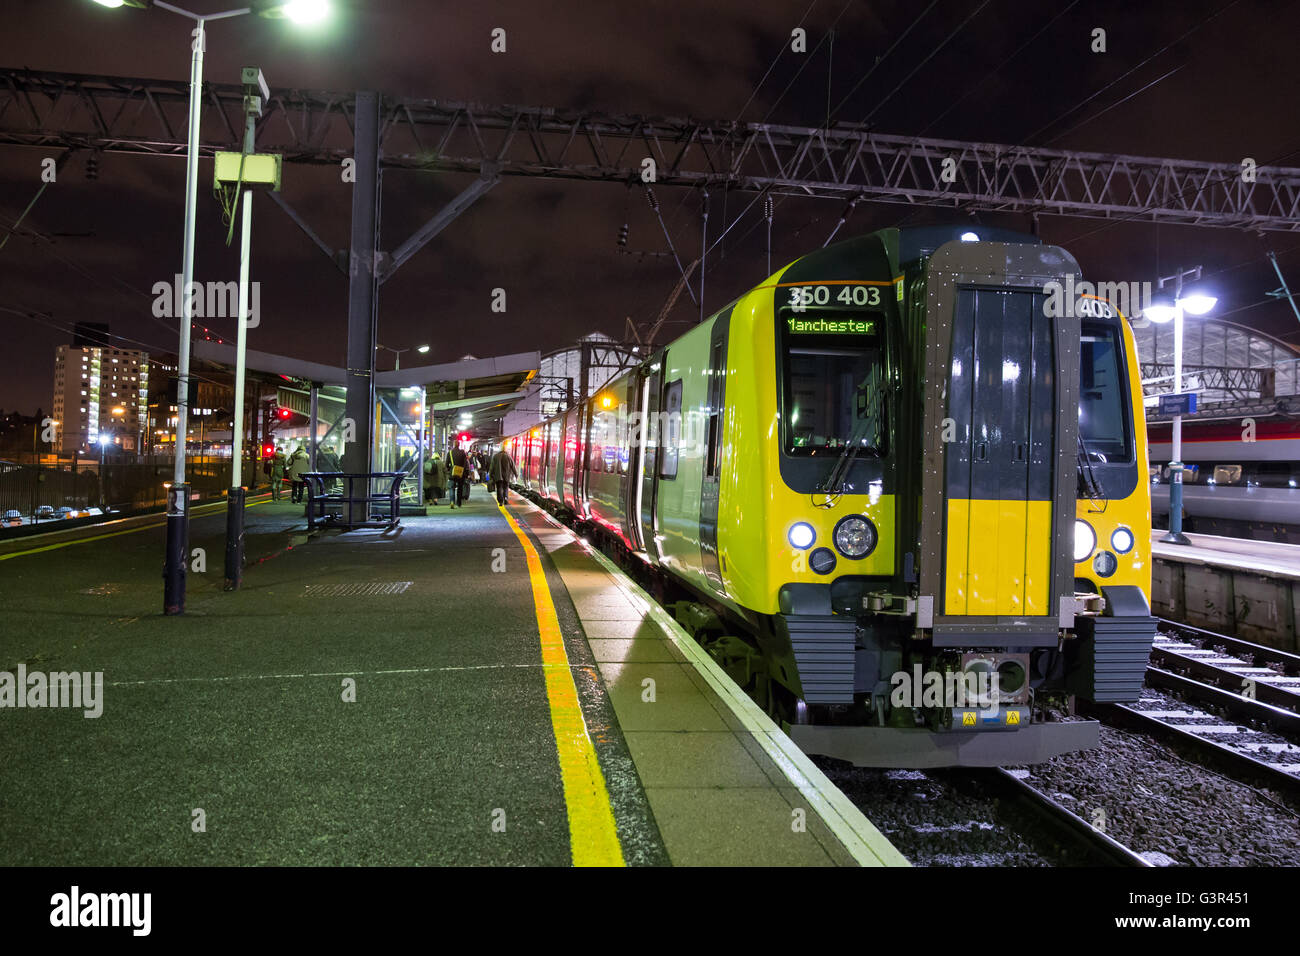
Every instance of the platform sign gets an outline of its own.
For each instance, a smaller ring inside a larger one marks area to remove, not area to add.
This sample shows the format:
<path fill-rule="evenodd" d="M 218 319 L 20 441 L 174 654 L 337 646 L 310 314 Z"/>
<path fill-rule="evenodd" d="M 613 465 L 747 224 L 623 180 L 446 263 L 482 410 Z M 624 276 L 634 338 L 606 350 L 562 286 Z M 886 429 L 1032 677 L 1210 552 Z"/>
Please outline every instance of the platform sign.
<path fill-rule="evenodd" d="M 1197 410 L 1197 393 L 1192 392 L 1177 394 L 1164 394 L 1159 396 L 1158 414 L 1163 415 L 1195 415 Z"/>

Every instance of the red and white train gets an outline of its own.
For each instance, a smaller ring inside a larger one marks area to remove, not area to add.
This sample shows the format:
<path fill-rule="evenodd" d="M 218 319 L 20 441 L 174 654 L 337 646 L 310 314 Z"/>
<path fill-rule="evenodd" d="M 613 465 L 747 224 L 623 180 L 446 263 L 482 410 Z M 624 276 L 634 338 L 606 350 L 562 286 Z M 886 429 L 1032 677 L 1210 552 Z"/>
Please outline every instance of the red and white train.
<path fill-rule="evenodd" d="M 1184 419 L 1182 430 L 1182 458 L 1186 467 L 1184 478 L 1184 530 L 1200 533 L 1300 543 L 1300 413 L 1251 418 Z M 1148 428 L 1153 517 L 1156 527 L 1168 527 L 1169 499 L 1168 464 L 1172 457 L 1171 423 L 1151 423 Z"/>

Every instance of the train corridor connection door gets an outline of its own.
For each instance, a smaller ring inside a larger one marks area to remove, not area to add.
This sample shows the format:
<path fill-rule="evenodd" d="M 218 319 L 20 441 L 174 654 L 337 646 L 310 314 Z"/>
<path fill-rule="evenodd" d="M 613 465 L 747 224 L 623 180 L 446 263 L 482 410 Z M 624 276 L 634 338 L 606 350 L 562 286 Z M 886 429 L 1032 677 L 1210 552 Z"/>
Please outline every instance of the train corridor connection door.
<path fill-rule="evenodd" d="M 1054 475 L 1058 367 L 1055 359 L 1052 320 L 1044 315 L 1043 296 L 1033 291 L 964 288 L 957 290 L 948 381 L 948 427 L 944 493 L 947 508 L 943 614 L 952 616 L 1039 617 L 1057 613 L 1051 606 Z"/>

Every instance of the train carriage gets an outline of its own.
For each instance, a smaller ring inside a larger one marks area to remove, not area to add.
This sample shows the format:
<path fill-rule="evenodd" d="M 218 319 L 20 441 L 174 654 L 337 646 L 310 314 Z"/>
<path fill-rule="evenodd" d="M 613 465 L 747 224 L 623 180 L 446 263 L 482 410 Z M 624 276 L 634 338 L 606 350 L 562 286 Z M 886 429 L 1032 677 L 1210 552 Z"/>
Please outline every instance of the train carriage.
<path fill-rule="evenodd" d="M 924 766 L 1034 761 L 1097 743 L 1096 723 L 1068 718 L 1074 700 L 1133 700 L 1142 682 L 1155 621 L 1150 615 L 1150 508 L 1140 387 L 1131 331 L 1109 304 L 1064 301 L 1080 272 L 1069 253 L 1022 234 L 989 229 L 963 242 L 960 228 L 886 229 L 821 249 L 792 263 L 564 414 L 517 438 L 527 449 L 524 486 L 684 591 L 677 614 L 734 677 L 783 721 L 804 749 L 870 765 Z"/>

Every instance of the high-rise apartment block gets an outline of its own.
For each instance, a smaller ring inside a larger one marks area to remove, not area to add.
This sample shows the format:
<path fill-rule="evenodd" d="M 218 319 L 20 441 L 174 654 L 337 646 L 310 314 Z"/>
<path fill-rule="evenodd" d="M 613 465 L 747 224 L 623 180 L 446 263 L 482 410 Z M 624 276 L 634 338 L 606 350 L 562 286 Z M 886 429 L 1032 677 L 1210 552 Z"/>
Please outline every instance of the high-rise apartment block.
<path fill-rule="evenodd" d="M 57 346 L 52 417 L 57 421 L 59 451 L 64 454 L 99 452 L 101 439 L 132 453 L 139 450 L 147 417 L 149 362 L 148 352 L 80 344 Z"/>

